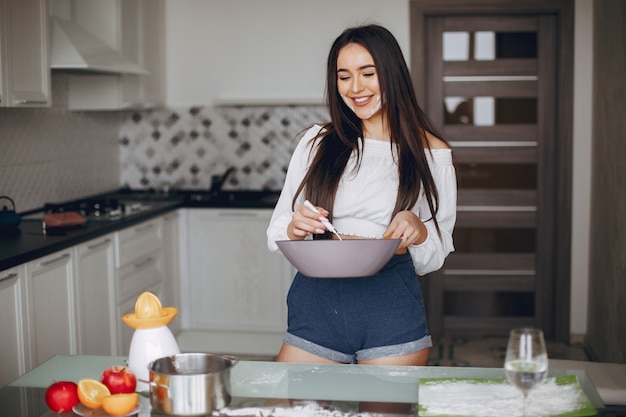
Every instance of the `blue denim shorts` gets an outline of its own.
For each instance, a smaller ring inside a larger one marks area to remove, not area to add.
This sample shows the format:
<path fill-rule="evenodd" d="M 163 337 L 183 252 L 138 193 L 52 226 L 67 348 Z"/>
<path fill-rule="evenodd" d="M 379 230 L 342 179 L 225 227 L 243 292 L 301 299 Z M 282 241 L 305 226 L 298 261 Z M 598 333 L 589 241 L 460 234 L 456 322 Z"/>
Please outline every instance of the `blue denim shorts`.
<path fill-rule="evenodd" d="M 405 254 L 394 256 L 382 270 L 373 276 L 357 278 L 309 278 L 297 272 L 287 297 L 288 313 L 288 327 L 283 342 L 327 359 L 344 363 L 354 363 L 358 361 L 408 354 L 433 346 L 428 331 L 421 288 L 410 255 Z"/>

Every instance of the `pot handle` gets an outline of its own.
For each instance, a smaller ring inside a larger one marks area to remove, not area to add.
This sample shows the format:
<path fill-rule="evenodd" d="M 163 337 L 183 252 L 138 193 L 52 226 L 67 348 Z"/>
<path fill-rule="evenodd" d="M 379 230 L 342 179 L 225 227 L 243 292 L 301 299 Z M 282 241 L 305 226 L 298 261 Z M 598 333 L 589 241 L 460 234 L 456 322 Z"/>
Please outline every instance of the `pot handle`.
<path fill-rule="evenodd" d="M 159 387 L 165 389 L 169 391 L 169 387 L 165 385 L 160 384 L 153 381 L 149 381 L 138 378 L 136 380 L 147 384 L 152 387 Z"/>
<path fill-rule="evenodd" d="M 231 362 L 231 368 L 235 366 L 239 361 L 239 359 L 234 356 L 228 355 L 221 355 L 221 357 Z"/>

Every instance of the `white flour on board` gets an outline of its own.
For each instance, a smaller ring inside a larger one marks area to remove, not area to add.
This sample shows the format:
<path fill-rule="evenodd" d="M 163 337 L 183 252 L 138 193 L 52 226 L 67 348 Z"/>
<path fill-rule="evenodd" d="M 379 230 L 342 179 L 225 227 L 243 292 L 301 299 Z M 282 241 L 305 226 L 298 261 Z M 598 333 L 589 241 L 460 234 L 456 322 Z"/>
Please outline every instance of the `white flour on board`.
<path fill-rule="evenodd" d="M 445 381 L 430 381 L 419 386 L 420 417 L 445 415 L 483 417 L 514 417 L 523 415 L 523 397 L 520 390 L 507 383 L 445 380 Z M 527 414 L 534 416 L 551 416 L 563 414 L 575 411 L 583 407 L 588 400 L 577 384 L 557 385 L 553 377 L 549 379 L 529 394 Z"/>

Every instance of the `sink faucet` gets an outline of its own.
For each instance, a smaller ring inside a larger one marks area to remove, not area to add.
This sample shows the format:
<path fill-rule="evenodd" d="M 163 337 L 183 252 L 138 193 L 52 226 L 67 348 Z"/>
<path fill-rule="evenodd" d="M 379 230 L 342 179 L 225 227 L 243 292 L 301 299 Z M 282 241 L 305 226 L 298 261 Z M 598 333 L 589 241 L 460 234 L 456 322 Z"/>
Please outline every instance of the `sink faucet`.
<path fill-rule="evenodd" d="M 211 186 L 210 191 L 214 193 L 218 193 L 218 192 L 222 191 L 222 188 L 229 175 L 235 171 L 237 170 L 233 167 L 229 167 L 223 174 L 219 175 L 213 175 L 211 178 Z"/>

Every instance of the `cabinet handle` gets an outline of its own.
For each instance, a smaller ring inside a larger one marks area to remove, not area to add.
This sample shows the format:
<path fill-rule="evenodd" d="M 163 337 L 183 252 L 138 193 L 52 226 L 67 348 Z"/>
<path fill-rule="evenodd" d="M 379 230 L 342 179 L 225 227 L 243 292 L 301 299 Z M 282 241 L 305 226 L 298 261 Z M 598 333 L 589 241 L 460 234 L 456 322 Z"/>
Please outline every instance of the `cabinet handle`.
<path fill-rule="evenodd" d="M 46 100 L 19 100 L 15 103 L 20 104 L 46 104 L 49 102 Z"/>
<path fill-rule="evenodd" d="M 148 258 L 135 264 L 134 263 L 134 268 L 137 269 L 139 269 L 147 265 L 153 261 L 153 258 L 151 257 Z"/>
<path fill-rule="evenodd" d="M 69 257 L 70 257 L 70 255 L 66 253 L 56 258 L 47 261 L 43 261 L 39 264 L 42 266 L 47 266 L 60 261 Z"/>
<path fill-rule="evenodd" d="M 10 280 L 18 276 L 18 274 L 16 273 L 10 273 L 4 277 L 0 278 L 0 283 Z"/>
<path fill-rule="evenodd" d="M 137 232 L 142 232 L 149 229 L 153 227 L 155 225 L 152 223 L 151 223 L 135 228 L 136 233 Z"/>
<path fill-rule="evenodd" d="M 96 243 L 92 245 L 88 245 L 87 248 L 88 250 L 92 250 L 104 245 L 110 242 L 111 240 L 107 238 L 107 239 L 104 240 L 100 242 Z"/>

